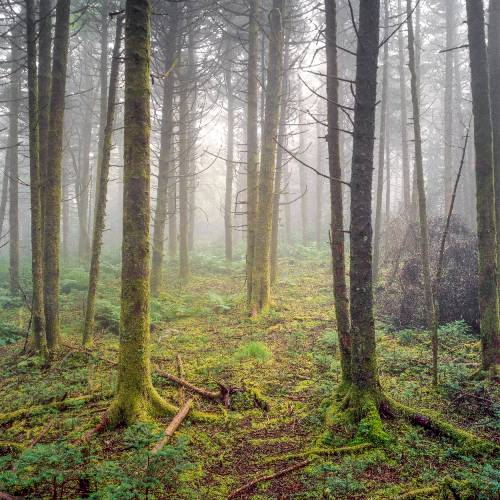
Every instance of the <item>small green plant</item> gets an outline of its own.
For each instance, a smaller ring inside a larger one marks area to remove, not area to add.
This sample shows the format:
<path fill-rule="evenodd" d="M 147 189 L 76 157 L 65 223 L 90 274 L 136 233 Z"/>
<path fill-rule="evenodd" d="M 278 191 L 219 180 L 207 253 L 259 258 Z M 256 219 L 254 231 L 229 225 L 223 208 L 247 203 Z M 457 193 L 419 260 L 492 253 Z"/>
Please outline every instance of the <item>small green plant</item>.
<path fill-rule="evenodd" d="M 21 329 L 3 321 L 0 321 L 0 347 L 17 341 L 22 337 L 22 333 Z"/>
<path fill-rule="evenodd" d="M 244 345 L 239 348 L 234 355 L 235 359 L 239 361 L 252 359 L 261 362 L 267 362 L 272 358 L 272 354 L 270 350 L 264 343 L 257 341 L 252 341 Z"/>
<path fill-rule="evenodd" d="M 215 311 L 224 313 L 230 310 L 231 306 L 227 297 L 223 297 L 215 292 L 211 291 L 207 293 L 210 303 L 212 304 Z"/>
<path fill-rule="evenodd" d="M 96 312 L 95 319 L 100 327 L 113 333 L 118 334 L 120 325 L 120 307 L 118 304 L 114 304 L 104 299 L 98 299 L 96 303 Z"/>

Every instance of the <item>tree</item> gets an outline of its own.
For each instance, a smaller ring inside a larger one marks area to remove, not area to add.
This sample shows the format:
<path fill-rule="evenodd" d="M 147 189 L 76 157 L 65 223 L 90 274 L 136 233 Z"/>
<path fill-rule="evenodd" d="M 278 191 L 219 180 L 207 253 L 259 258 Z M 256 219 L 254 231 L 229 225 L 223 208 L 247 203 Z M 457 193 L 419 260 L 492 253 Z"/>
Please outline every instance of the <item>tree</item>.
<path fill-rule="evenodd" d="M 21 57 L 20 51 L 21 35 L 19 31 L 20 25 L 18 24 L 11 29 L 11 56 L 12 62 L 10 88 L 9 118 L 8 147 L 10 149 L 9 158 L 9 175 L 10 179 L 9 186 L 9 286 L 11 294 L 16 295 L 19 293 L 19 125 L 21 72 L 22 70 L 19 64 Z"/>
<path fill-rule="evenodd" d="M 150 58 L 151 0 L 126 0 L 125 49 L 124 169 L 122 269 L 122 282 L 118 379 L 116 396 L 108 413 L 111 425 L 130 424 L 154 415 L 173 410 L 159 395 L 152 385 L 150 354 L 150 295 L 150 256 L 149 233 L 150 201 Z"/>
<path fill-rule="evenodd" d="M 500 80 L 500 0 L 490 0 L 489 7 L 488 53 L 489 65 L 491 114 L 492 119 L 493 135 L 494 170 L 495 188 L 495 210 L 496 234 L 497 268 L 500 262 L 500 88 L 498 84 Z M 500 281 L 497 275 L 497 290 L 500 300 Z"/>
<path fill-rule="evenodd" d="M 258 93 L 259 77 L 258 72 L 259 50 L 259 30 L 258 19 L 260 0 L 249 0 L 249 31 L 247 73 L 247 129 L 246 133 L 247 151 L 247 240 L 246 263 L 247 295 L 247 300 L 250 305 L 253 292 L 252 288 L 254 283 L 253 274 L 255 251 L 256 223 L 258 198 L 258 170 L 259 166 L 258 151 Z"/>
<path fill-rule="evenodd" d="M 420 232 L 420 248 L 424 282 L 424 289 L 427 327 L 431 331 L 431 335 L 433 359 L 433 366 L 432 370 L 433 384 L 437 386 L 438 378 L 438 366 L 437 368 L 438 345 L 437 318 L 433 294 L 429 252 L 429 242 L 425 185 L 423 169 L 422 144 L 420 117 L 419 91 L 417 84 L 417 77 L 415 51 L 415 43 L 413 27 L 413 21 L 411 17 L 412 8 L 412 4 L 411 0 L 407 0 L 407 13 L 409 66 L 411 77 L 411 93 L 413 113 L 413 118 L 415 153 L 415 174 L 417 189 L 418 208 Z"/>
<path fill-rule="evenodd" d="M 284 0 L 273 0 L 273 6 L 269 16 L 270 29 L 269 44 L 269 54 L 267 78 L 264 127 L 262 137 L 257 215 L 255 230 L 255 244 L 252 277 L 252 294 L 250 308 L 252 316 L 268 311 L 270 306 L 270 266 L 272 227 L 272 218 L 274 191 L 274 180 L 276 164 L 276 145 L 280 108 L 280 97 L 283 68 L 283 44 L 284 46 L 282 19 Z"/>
<path fill-rule="evenodd" d="M 373 279 L 375 283 L 377 282 L 380 256 L 382 217 L 382 204 L 383 194 L 385 159 L 386 123 L 388 92 L 389 58 L 389 45 L 387 41 L 384 45 L 382 69 L 382 89 L 380 115 L 379 142 L 377 186 L 376 197 L 375 223 L 374 242 L 373 265 Z M 384 0 L 384 39 L 388 36 L 389 30 L 389 0 Z"/>
<path fill-rule="evenodd" d="M 173 112 L 175 83 L 174 70 L 177 54 L 177 25 L 178 21 L 177 4 L 173 2 L 169 11 L 169 22 L 165 40 L 166 55 L 165 60 L 165 75 L 163 81 L 163 96 L 159 161 L 157 199 L 154 222 L 151 290 L 154 296 L 159 293 L 162 280 L 162 271 L 164 251 L 165 229 L 167 218 L 168 189 L 173 160 L 172 150 L 173 146 L 172 140 L 174 124 Z"/>
<path fill-rule="evenodd" d="M 43 298 L 43 261 L 42 228 L 41 185 L 39 135 L 37 67 L 36 62 L 37 39 L 34 0 L 25 0 L 27 53 L 29 130 L 30 180 L 31 222 L 31 241 L 32 287 L 33 291 L 32 306 L 33 344 L 36 351 L 44 351 L 46 347 Z"/>
<path fill-rule="evenodd" d="M 490 106 L 487 52 L 486 48 L 483 4 L 482 0 L 466 0 L 473 112 L 474 120 L 474 138 L 476 157 L 475 165 L 477 190 L 476 195 L 479 263 L 479 291 L 480 323 L 482 350 L 482 368 L 486 371 L 496 372 L 500 361 L 500 344 L 498 318 L 495 206 L 492 125 Z"/>
<path fill-rule="evenodd" d="M 336 1 L 325 0 L 326 26 L 325 36 L 326 40 L 327 86 L 327 114 L 328 124 L 327 139 L 329 159 L 331 228 L 331 245 L 335 311 L 339 340 L 341 359 L 342 381 L 346 386 L 351 383 L 351 349 L 349 305 L 346 282 L 343 207 L 343 193 L 341 180 L 342 172 L 340 160 L 339 114 L 338 108 L 339 92 L 337 53 L 337 24 Z"/>
<path fill-rule="evenodd" d="M 87 296 L 85 318 L 82 341 L 84 346 L 92 345 L 95 314 L 96 293 L 99 274 L 99 265 L 105 220 L 110 162 L 113 129 L 115 116 L 116 98 L 120 59 L 120 50 L 122 31 L 122 17 L 118 16 L 117 23 L 110 77 L 106 123 L 103 140 L 100 144 L 103 150 L 99 157 L 101 163 L 98 166 L 97 192 L 95 201 L 94 224 L 91 252 L 91 258 Z"/>
<path fill-rule="evenodd" d="M 61 198 L 62 161 L 64 113 L 66 79 L 69 38 L 70 0 L 57 0 L 53 59 L 48 142 L 48 160 L 45 182 L 44 245 L 44 299 L 47 345 L 51 353 L 58 347 L 60 334 L 59 315 L 59 261 L 60 239 Z"/>

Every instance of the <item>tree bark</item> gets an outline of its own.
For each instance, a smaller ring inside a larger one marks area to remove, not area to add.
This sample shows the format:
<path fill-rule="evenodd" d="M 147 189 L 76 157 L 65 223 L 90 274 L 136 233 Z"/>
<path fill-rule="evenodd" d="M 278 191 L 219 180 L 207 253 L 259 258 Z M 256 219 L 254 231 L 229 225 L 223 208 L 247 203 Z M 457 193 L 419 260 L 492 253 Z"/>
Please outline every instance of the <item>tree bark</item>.
<path fill-rule="evenodd" d="M 413 21 L 411 17 L 412 8 L 412 4 L 411 0 L 407 0 L 409 66 L 411 78 L 411 93 L 413 113 L 415 156 L 415 168 L 417 188 L 420 234 L 420 247 L 424 284 L 424 290 L 427 326 L 431 334 L 433 364 L 432 369 L 433 384 L 437 386 L 438 378 L 438 343 L 437 330 L 438 326 L 432 287 L 432 281 L 430 268 L 429 245 L 425 184 L 423 168 L 421 128 L 420 121 L 420 113 L 419 92 L 417 84 L 417 78 L 415 54 L 415 43 L 413 27 Z"/>
<path fill-rule="evenodd" d="M 337 31 L 336 0 L 325 0 L 326 24 L 325 35 L 326 39 L 327 89 L 327 116 L 328 122 L 327 139 L 329 160 L 330 188 L 331 234 L 331 245 L 334 299 L 335 303 L 335 313 L 340 347 L 342 383 L 347 384 L 351 383 L 351 348 L 349 306 L 346 281 L 343 194 L 342 184 L 332 180 L 342 178 L 342 171 L 340 159 L 339 116 L 338 108 L 334 103 L 338 103 L 339 91 L 337 52 Z"/>
<path fill-rule="evenodd" d="M 58 347 L 60 334 L 59 315 L 59 261 L 60 239 L 61 199 L 62 157 L 63 141 L 65 95 L 69 35 L 70 0 L 58 0 L 56 10 L 56 17 L 54 47 L 54 59 L 52 71 L 52 77 L 48 142 L 48 159 L 45 183 L 44 245 L 44 300 L 47 344 L 49 351 L 53 352 Z"/>
<path fill-rule="evenodd" d="M 270 266 L 274 188 L 274 179 L 276 164 L 276 138 L 278 131 L 280 108 L 280 98 L 283 67 L 283 49 L 284 41 L 283 37 L 282 14 L 285 0 L 273 0 L 273 6 L 269 16 L 270 29 L 269 48 L 264 128 L 262 137 L 257 218 L 255 237 L 255 250 L 252 277 L 252 295 L 250 309 L 252 316 L 267 312 L 270 307 Z"/>
<path fill-rule="evenodd" d="M 91 258 L 84 325 L 82 342 L 84 346 L 91 346 L 93 339 L 95 313 L 96 293 L 99 274 L 99 266 L 105 220 L 109 172 L 113 130 L 114 125 L 117 87 L 120 59 L 120 50 L 122 31 L 122 17 L 117 17 L 117 23 L 110 77 L 106 124 L 103 139 L 101 143 L 103 150 L 99 156 L 101 162 L 98 166 L 97 190 L 95 202 L 93 235 L 91 253 Z"/>
<path fill-rule="evenodd" d="M 299 175 L 300 195 L 301 193 L 300 201 L 301 229 L 302 245 L 307 246 L 309 242 L 309 236 L 308 203 L 309 199 L 308 192 L 308 179 L 307 170 L 303 165 L 299 165 Z M 298 87 L 298 107 L 299 135 L 299 145 L 300 155 L 303 156 L 307 148 L 306 143 L 306 129 L 304 124 L 303 100 L 301 91 L 302 85 L 299 79 L 297 83 Z"/>
<path fill-rule="evenodd" d="M 26 29 L 27 51 L 28 88 L 29 134 L 30 180 L 31 222 L 31 252 L 32 274 L 32 316 L 33 344 L 36 352 L 44 352 L 46 348 L 44 325 L 43 289 L 43 262 L 42 229 L 40 158 L 39 137 L 37 68 L 36 61 L 37 57 L 36 52 L 37 48 L 36 43 L 37 38 L 34 0 L 26 0 Z"/>
<path fill-rule="evenodd" d="M 479 263 L 479 290 L 480 324 L 482 348 L 482 368 L 486 371 L 496 372 L 500 361 L 500 341 L 498 329 L 497 266 L 496 257 L 495 195 L 494 178 L 492 125 L 489 92 L 487 52 L 485 38 L 483 0 L 466 0 L 471 77 L 472 99 L 474 122 L 474 138 L 476 157 L 475 169 L 476 173 L 476 196 Z"/>
<path fill-rule="evenodd" d="M 498 82 L 500 82 L 500 0 L 490 0 L 489 7 L 488 55 L 489 63 L 491 110 L 493 133 L 493 141 L 495 192 L 495 205 L 496 237 L 497 268 L 500 262 L 500 88 Z M 500 281 L 497 275 L 497 292 L 500 299 Z"/>
<path fill-rule="evenodd" d="M 150 354 L 150 322 L 149 317 L 150 305 L 150 247 L 149 243 L 150 203 L 150 60 L 151 0 L 126 0 L 125 50 L 124 169 L 122 272 L 121 318 L 117 392 L 109 412 L 110 425 L 129 424 L 146 419 L 166 405 L 152 385 Z"/>

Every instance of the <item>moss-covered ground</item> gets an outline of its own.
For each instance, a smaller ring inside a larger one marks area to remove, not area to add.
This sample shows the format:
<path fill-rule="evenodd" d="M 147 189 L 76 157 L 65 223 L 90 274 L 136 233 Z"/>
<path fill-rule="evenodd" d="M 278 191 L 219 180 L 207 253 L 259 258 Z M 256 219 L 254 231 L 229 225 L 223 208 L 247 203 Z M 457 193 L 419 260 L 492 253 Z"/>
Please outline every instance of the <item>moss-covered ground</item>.
<path fill-rule="evenodd" d="M 190 283 L 180 288 L 173 264 L 166 278 L 167 286 L 159 298 L 152 300 L 152 352 L 155 365 L 176 375 L 178 355 L 182 361 L 185 378 L 198 386 L 216 391 L 219 383 L 248 390 L 233 397 L 231 410 L 195 396 L 194 408 L 221 416 L 214 424 L 185 421 L 169 445 L 154 457 L 148 450 L 159 440 L 168 419 L 100 433 L 84 445 L 79 440 L 98 423 L 108 407 L 115 380 L 114 367 L 65 345 L 49 368 L 39 358 L 21 354 L 29 313 L 24 301 L 10 298 L 6 291 L 0 290 L 0 414 L 43 404 L 36 412 L 0 425 L 0 492 L 28 498 L 80 498 L 115 499 L 138 498 L 223 499 L 239 487 L 261 475 L 275 472 L 304 459 L 292 456 L 312 449 L 349 445 L 356 430 L 338 424 L 326 429 L 323 418 L 339 382 L 340 369 L 328 251 L 298 248 L 280 260 L 280 278 L 275 287 L 272 313 L 257 320 L 246 317 L 243 260 L 227 266 L 216 252 L 194 256 Z M 383 421 L 390 440 L 385 445 L 341 456 L 317 456 L 310 464 L 275 480 L 262 482 L 239 498 L 339 498 L 393 499 L 414 489 L 439 486 L 446 478 L 467 481 L 475 498 L 498 498 L 500 491 L 499 461 L 494 456 L 478 456 L 446 439 L 398 419 Z M 378 352 L 381 381 L 385 393 L 403 403 L 437 411 L 454 424 L 493 441 L 500 441 L 500 401 L 498 384 L 473 379 L 479 365 L 479 341 L 462 322 L 444 326 L 440 332 L 440 387 L 431 387 L 429 334 L 418 331 L 394 331 L 378 322 Z M 120 267 L 115 258 L 106 258 L 98 294 L 95 352 L 102 358 L 117 359 Z M 86 270 L 68 264 L 61 277 L 62 328 L 65 344 L 79 345 L 83 321 Z M 154 383 L 166 400 L 177 405 L 188 395 L 163 377 L 154 376 Z M 267 411 L 253 402 L 252 390 L 270 403 Z M 439 498 L 432 490 L 416 498 Z M 48 404 L 71 399 L 69 405 Z M 92 396 L 73 401 L 77 396 Z"/>

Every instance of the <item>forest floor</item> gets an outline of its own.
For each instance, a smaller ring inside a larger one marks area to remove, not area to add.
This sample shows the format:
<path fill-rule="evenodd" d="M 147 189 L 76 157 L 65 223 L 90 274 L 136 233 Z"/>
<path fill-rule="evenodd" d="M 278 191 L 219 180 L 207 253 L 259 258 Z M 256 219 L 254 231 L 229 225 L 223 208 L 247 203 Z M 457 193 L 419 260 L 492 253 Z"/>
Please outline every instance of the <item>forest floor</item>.
<path fill-rule="evenodd" d="M 84 445 L 79 440 L 98 423 L 109 404 L 115 380 L 115 369 L 98 358 L 117 360 L 120 268 L 115 258 L 105 260 L 99 293 L 95 357 L 69 347 L 79 345 L 86 285 L 86 270 L 69 266 L 63 270 L 61 282 L 62 327 L 65 345 L 48 369 L 39 358 L 21 355 L 29 313 L 23 303 L 0 290 L 0 369 L 0 492 L 28 498 L 69 498 L 128 499 L 136 498 L 223 499 L 238 487 L 260 476 L 278 471 L 303 460 L 286 456 L 313 448 L 348 445 L 354 434 L 350 428 L 326 429 L 323 417 L 339 381 L 340 367 L 331 288 L 331 274 L 328 252 L 299 248 L 281 261 L 272 314 L 254 321 L 245 314 L 243 261 L 227 266 L 217 253 L 193 257 L 192 280 L 182 288 L 171 273 L 166 291 L 151 302 L 153 362 L 162 369 L 177 374 L 177 356 L 181 357 L 185 378 L 197 386 L 217 391 L 217 383 L 248 389 L 246 393 L 234 395 L 231 411 L 195 396 L 194 408 L 221 416 L 219 421 L 209 423 L 185 421 L 162 453 L 153 456 L 149 451 L 170 419 L 100 433 Z M 342 456 L 318 456 L 311 463 L 274 480 L 261 482 L 238 498 L 339 498 L 393 499 L 412 489 L 438 485 L 447 477 L 468 481 L 480 492 L 474 498 L 497 498 L 500 493 L 500 460 L 474 455 L 443 437 L 396 419 L 383 422 L 392 440 L 385 446 Z M 489 439 L 500 442 L 500 389 L 490 382 L 473 381 L 472 375 L 478 369 L 479 341 L 461 322 L 441 328 L 440 386 L 432 389 L 430 374 L 430 341 L 427 332 L 405 330 L 397 332 L 378 322 L 378 355 L 382 389 L 403 403 L 436 410 L 454 424 Z M 154 375 L 155 386 L 168 401 L 178 405 L 187 394 L 161 376 Z M 2 424 L 2 415 L 31 406 L 32 413 Z M 250 389 L 269 402 L 269 409 L 255 404 Z M 66 406 L 50 403 L 71 400 Z M 75 396 L 92 396 L 74 401 Z"/>

